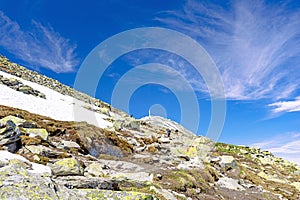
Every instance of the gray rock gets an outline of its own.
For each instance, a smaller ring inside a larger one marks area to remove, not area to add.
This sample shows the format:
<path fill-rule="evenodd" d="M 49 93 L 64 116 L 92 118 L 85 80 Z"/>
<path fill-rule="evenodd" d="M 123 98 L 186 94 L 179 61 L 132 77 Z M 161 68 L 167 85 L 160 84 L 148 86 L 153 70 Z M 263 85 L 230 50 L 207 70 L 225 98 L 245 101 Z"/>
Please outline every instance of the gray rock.
<path fill-rule="evenodd" d="M 99 163 L 93 163 L 89 165 L 85 168 L 84 173 L 85 176 L 99 177 L 103 177 L 104 174 L 102 168 L 103 164 Z"/>
<path fill-rule="evenodd" d="M 109 175 L 110 177 L 115 178 L 123 178 L 132 180 L 140 182 L 149 181 L 147 182 L 152 182 L 153 180 L 153 174 L 152 174 L 145 172 L 138 172 L 124 173 L 116 172 L 114 173 Z"/>
<path fill-rule="evenodd" d="M 123 128 L 127 128 L 132 130 L 136 130 L 139 131 L 140 129 L 140 121 L 130 117 L 125 117 L 125 119 L 119 120 L 121 119 L 116 120 L 113 125 L 116 131 L 117 130 L 122 130 Z"/>
<path fill-rule="evenodd" d="M 116 120 L 115 122 L 114 120 L 113 126 L 115 129 L 116 130 L 122 130 L 123 128 L 123 121 L 121 120 Z"/>
<path fill-rule="evenodd" d="M 146 148 L 148 146 L 144 145 L 146 146 L 136 148 L 135 150 L 138 154 L 138 152 L 143 152 Z"/>
<path fill-rule="evenodd" d="M 48 152 L 52 152 L 52 150 L 48 147 L 46 147 L 42 145 L 29 145 L 24 147 L 29 150 L 31 153 L 39 155 L 45 155 L 47 151 Z"/>
<path fill-rule="evenodd" d="M 61 160 L 60 160 L 54 163 L 51 167 L 53 174 L 57 176 L 77 175 L 82 175 L 82 170 L 78 162 L 75 158 L 66 158 Z"/>
<path fill-rule="evenodd" d="M 168 138 L 162 137 L 158 139 L 158 142 L 161 143 L 169 143 L 172 141 Z"/>
<path fill-rule="evenodd" d="M 56 186 L 50 178 L 46 176 L 41 176 L 38 174 L 33 174 L 29 172 L 23 167 L 22 163 L 15 164 L 0 168 L 0 180 L 2 187 L 0 187 L 0 198 L 3 199 L 34 199 L 32 198 L 39 199 L 51 199 L 55 200 L 58 199 L 55 191 Z"/>
<path fill-rule="evenodd" d="M 246 151 L 248 150 L 240 149 L 240 152 L 243 154 L 248 154 L 250 152 Z"/>
<path fill-rule="evenodd" d="M 18 126 L 25 122 L 27 120 L 25 120 L 21 118 L 10 115 L 8 116 L 7 116 L 1 119 L 0 122 L 0 123 L 4 124 L 8 123 L 6 122 L 10 120 L 17 126 Z"/>
<path fill-rule="evenodd" d="M 110 114 L 109 109 L 105 107 L 102 107 L 99 109 L 100 113 L 110 116 Z"/>
<path fill-rule="evenodd" d="M 177 167 L 178 169 L 189 170 L 194 168 L 197 169 L 204 169 L 204 165 L 202 161 L 202 160 L 199 159 L 199 157 L 195 157 L 193 158 L 192 158 L 188 161 L 180 163 Z"/>
<path fill-rule="evenodd" d="M 21 139 L 20 137 L 22 134 L 19 129 L 14 122 L 10 119 L 9 118 L 6 122 L 5 127 L 2 131 L 1 129 L 0 144 L 4 146 L 5 146 L 8 151 L 13 153 L 17 151 L 21 148 L 22 144 L 21 143 Z"/>
<path fill-rule="evenodd" d="M 3 128 L 5 126 L 5 122 L 1 121 L 0 122 L 0 128 Z M 0 133 L 1 135 L 1 131 L 0 129 Z"/>
<path fill-rule="evenodd" d="M 27 121 L 26 121 L 20 125 L 21 127 L 26 128 L 37 128 L 37 125 L 35 123 Z"/>
<path fill-rule="evenodd" d="M 230 156 L 224 155 L 220 157 L 221 161 L 220 159 L 219 165 L 224 168 L 235 168 L 239 166 L 237 164 L 236 161 L 233 156 Z"/>
<path fill-rule="evenodd" d="M 32 88 L 29 86 L 20 86 L 18 89 L 18 91 L 22 92 L 26 94 L 31 94 L 32 92 Z"/>
<path fill-rule="evenodd" d="M 124 126 L 130 129 L 139 131 L 140 129 L 140 121 L 137 120 L 133 118 L 127 118 L 124 124 Z"/>
<path fill-rule="evenodd" d="M 215 163 L 219 161 L 220 161 L 220 157 L 212 157 L 210 160 L 211 163 Z"/>
<path fill-rule="evenodd" d="M 68 141 L 62 140 L 58 147 L 59 148 L 75 148 L 79 149 L 80 147 L 78 143 L 77 145 L 77 143 L 72 141 Z"/>
<path fill-rule="evenodd" d="M 135 146 L 139 146 L 140 144 L 135 140 L 137 139 L 132 138 L 128 138 L 128 143 L 134 145 Z"/>
<path fill-rule="evenodd" d="M 177 199 L 172 192 L 171 192 L 167 190 L 162 188 L 162 189 L 154 187 L 155 186 L 151 186 L 150 189 L 150 191 L 152 191 L 161 196 L 162 196 L 167 200 L 173 200 Z"/>
<path fill-rule="evenodd" d="M 115 190 L 119 190 L 119 185 L 120 181 L 107 178 L 91 178 L 93 177 L 87 178 L 83 176 L 65 176 L 63 177 L 58 177 L 57 176 L 56 181 L 59 185 L 63 185 L 70 189 L 96 189 Z"/>
<path fill-rule="evenodd" d="M 8 86 L 15 86 L 21 83 L 21 82 L 14 78 L 10 78 L 7 83 Z"/>
<path fill-rule="evenodd" d="M 217 185 L 220 185 L 218 186 L 223 187 L 234 190 L 245 190 L 242 186 L 238 184 L 238 180 L 226 177 L 222 177 L 224 178 L 219 178 L 218 183 L 217 181 Z"/>
<path fill-rule="evenodd" d="M 99 160 L 99 164 L 100 163 L 107 166 L 111 169 L 116 171 L 125 173 L 128 172 L 139 172 L 144 171 L 146 170 L 142 167 L 140 165 L 129 162 L 122 161 L 108 160 Z"/>

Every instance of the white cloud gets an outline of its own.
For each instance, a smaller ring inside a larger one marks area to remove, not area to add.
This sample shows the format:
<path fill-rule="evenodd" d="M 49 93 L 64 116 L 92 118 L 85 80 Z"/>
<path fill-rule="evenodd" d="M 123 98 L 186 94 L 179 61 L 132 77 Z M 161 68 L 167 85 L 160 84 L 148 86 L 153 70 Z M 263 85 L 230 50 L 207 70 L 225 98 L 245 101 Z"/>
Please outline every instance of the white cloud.
<path fill-rule="evenodd" d="M 161 83 L 166 83 L 163 85 L 169 85 L 170 83 L 179 91 L 187 91 L 187 85 L 182 83 L 179 79 L 182 79 L 188 83 L 190 87 L 191 87 L 196 91 L 206 94 L 209 92 L 200 74 L 197 75 L 198 72 L 195 68 L 192 72 L 192 67 L 188 62 L 176 55 L 168 53 L 156 52 L 150 51 L 144 50 L 146 51 L 139 51 L 129 54 L 125 56 L 125 60 L 129 62 L 134 67 L 147 63 L 159 63 L 170 67 L 160 67 L 157 65 L 152 65 L 156 67 L 150 67 L 146 69 L 139 77 L 135 77 L 130 80 L 133 83 L 142 83 L 144 79 L 140 76 L 149 76 L 155 77 L 155 74 L 160 74 L 161 78 L 160 79 Z M 207 95 L 204 95 L 203 98 L 207 98 Z"/>
<path fill-rule="evenodd" d="M 255 147 L 270 151 L 271 152 L 277 156 L 281 157 L 285 159 L 296 163 L 300 165 L 300 157 L 299 159 L 300 151 L 300 133 L 285 133 L 287 134 L 279 135 L 275 136 L 269 140 L 249 145 Z"/>
<path fill-rule="evenodd" d="M 281 101 L 273 103 L 268 105 L 270 107 L 272 107 L 272 112 L 274 113 L 291 112 L 299 112 L 300 110 L 300 97 L 298 97 L 294 100 L 290 101 Z"/>
<path fill-rule="evenodd" d="M 285 2 L 272 3 L 272 4 L 262 1 L 229 1 L 224 8 L 210 1 L 201 2 L 194 0 L 187 0 L 183 11 L 175 12 L 174 11 L 166 12 L 157 20 L 165 24 L 170 27 L 190 35 L 199 41 L 206 49 L 215 61 L 220 71 L 226 90 L 226 96 L 230 99 L 245 100 L 249 99 L 253 100 L 265 98 L 280 99 L 289 98 L 296 90 L 300 85 L 298 71 L 300 66 L 300 40 L 299 36 L 300 32 L 300 11 L 296 9 L 291 10 L 290 5 Z"/>
<path fill-rule="evenodd" d="M 32 30 L 28 31 L 22 30 L 19 24 L 8 17 L 0 10 L 0 31 L 1 35 L 0 40 L 0 44 L 4 49 L 30 65 L 31 67 L 40 68 L 40 67 L 47 68 L 54 71 L 58 73 L 63 72 L 69 72 L 73 71 L 78 63 L 75 53 L 76 45 L 72 45 L 69 40 L 64 38 L 58 33 L 50 26 L 45 26 L 35 21 L 32 21 Z"/>

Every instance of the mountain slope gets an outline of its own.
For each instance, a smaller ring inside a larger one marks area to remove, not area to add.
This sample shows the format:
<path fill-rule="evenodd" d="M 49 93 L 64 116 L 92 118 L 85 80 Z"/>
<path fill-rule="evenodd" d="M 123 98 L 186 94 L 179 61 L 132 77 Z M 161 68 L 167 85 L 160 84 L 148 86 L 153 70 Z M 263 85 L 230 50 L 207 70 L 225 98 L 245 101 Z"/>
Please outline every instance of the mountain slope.
<path fill-rule="evenodd" d="M 272 153 L 249 147 L 215 143 L 207 138 L 195 135 L 177 123 L 157 116 L 147 117 L 137 120 L 103 102 L 88 96 L 58 82 L 10 62 L 6 58 L 0 57 L 0 147 L 0 199 L 250 199 L 300 199 L 300 169 L 297 165 L 273 156 Z M 167 129 L 171 130 L 170 138 L 166 134 Z"/>

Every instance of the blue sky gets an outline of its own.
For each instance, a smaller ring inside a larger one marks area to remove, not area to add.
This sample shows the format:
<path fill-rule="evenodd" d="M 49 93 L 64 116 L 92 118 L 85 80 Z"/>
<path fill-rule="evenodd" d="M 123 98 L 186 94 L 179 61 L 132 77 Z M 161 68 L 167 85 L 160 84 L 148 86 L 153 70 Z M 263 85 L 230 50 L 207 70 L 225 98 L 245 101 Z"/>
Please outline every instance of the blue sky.
<path fill-rule="evenodd" d="M 249 1 L 207 1 L 193 0 L 181 1 L 177 0 L 125 1 L 118 0 L 104 1 L 91 0 L 88 4 L 83 1 L 70 1 L 47 0 L 33 1 L 1 0 L 0 5 L 0 53 L 6 55 L 9 59 L 54 78 L 68 85 L 73 86 L 77 73 L 86 57 L 98 44 L 119 33 L 136 28 L 155 27 L 167 28 L 184 34 L 198 42 L 215 62 L 224 86 L 227 106 L 225 123 L 219 141 L 236 144 L 253 145 L 272 150 L 276 154 L 300 163 L 300 93 L 299 89 L 300 81 L 300 1 Z M 187 121 L 199 124 L 198 134 L 206 135 L 212 115 L 210 92 L 204 80 L 184 58 L 162 50 L 152 49 L 144 49 L 127 53 L 116 60 L 108 67 L 99 81 L 96 97 L 111 103 L 114 88 L 120 79 L 138 66 L 149 63 L 159 63 L 170 68 L 162 67 L 140 69 L 154 77 L 158 72 L 161 78 L 160 84 L 143 84 L 142 75 L 129 80 L 141 85 L 129 98 L 129 112 L 138 118 L 147 115 L 150 108 L 154 112 L 180 122 L 182 114 L 177 92 L 184 94 L 188 83 L 196 94 L 199 108 L 200 122 L 192 117 Z M 170 82 L 176 88 L 173 92 L 168 86 Z M 176 81 L 179 74 L 186 82 Z M 190 112 L 196 110 L 191 103 Z"/>

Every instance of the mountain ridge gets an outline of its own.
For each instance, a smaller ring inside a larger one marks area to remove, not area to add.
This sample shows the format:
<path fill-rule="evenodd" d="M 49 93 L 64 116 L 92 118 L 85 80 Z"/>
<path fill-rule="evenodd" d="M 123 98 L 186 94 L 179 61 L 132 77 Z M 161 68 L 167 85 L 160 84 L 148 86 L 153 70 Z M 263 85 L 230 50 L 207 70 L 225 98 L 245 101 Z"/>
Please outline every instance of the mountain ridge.
<path fill-rule="evenodd" d="M 1 56 L 0 61 L 1 78 L 0 82 L 1 96 L 1 102 L 8 105 L 0 105 L 0 144 L 2 149 L 0 153 L 0 199 L 17 199 L 21 197 L 25 199 L 234 199 L 300 199 L 300 169 L 297 165 L 276 157 L 270 152 L 246 146 L 238 146 L 221 143 L 216 143 L 205 137 L 197 136 L 180 125 L 170 120 L 155 116 L 146 117 L 138 120 L 121 111 L 113 108 L 108 104 L 77 91 L 54 80 L 22 67 Z M 42 114 L 43 104 L 50 100 L 54 103 L 47 106 Z M 50 107 L 60 105 L 63 112 Z M 38 108 L 28 107 L 28 100 Z M 79 116 L 68 117 L 75 110 Z M 166 133 L 167 128 L 171 130 L 170 138 Z M 78 98 L 76 101 L 70 97 Z"/>

